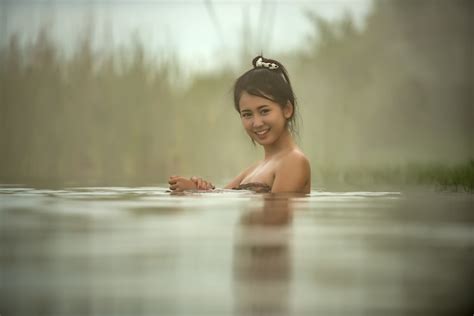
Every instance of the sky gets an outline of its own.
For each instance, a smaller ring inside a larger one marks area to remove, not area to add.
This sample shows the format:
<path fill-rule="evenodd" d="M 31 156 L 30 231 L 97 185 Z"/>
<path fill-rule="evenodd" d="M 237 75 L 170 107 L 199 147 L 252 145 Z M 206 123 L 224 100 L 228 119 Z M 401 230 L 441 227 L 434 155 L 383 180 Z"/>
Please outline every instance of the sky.
<path fill-rule="evenodd" d="M 338 20 L 346 13 L 351 14 L 358 28 L 364 28 L 363 22 L 371 7 L 371 0 L 314 0 L 310 1 L 272 0 L 251 1 L 247 0 L 94 0 L 0 0 L 1 44 L 6 44 L 11 33 L 19 33 L 23 42 L 34 39 L 42 25 L 47 25 L 54 40 L 66 55 L 73 51 L 86 28 L 93 29 L 95 48 L 105 50 L 130 47 L 133 38 L 137 39 L 143 44 L 146 55 L 157 61 L 165 60 L 174 54 L 187 70 L 210 70 L 218 68 L 222 60 L 237 58 L 245 39 L 245 45 L 249 51 L 257 54 L 262 51 L 267 56 L 284 53 L 296 48 L 304 48 L 305 40 L 313 31 L 304 12 L 311 11 L 329 20 Z"/>

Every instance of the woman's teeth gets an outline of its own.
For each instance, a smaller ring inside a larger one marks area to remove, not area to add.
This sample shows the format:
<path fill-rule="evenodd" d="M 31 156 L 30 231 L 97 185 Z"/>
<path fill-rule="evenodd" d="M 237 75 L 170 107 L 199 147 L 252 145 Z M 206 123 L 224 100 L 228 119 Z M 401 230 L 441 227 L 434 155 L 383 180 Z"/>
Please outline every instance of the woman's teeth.
<path fill-rule="evenodd" d="M 255 133 L 260 136 L 261 136 L 265 134 L 270 130 L 268 129 L 265 130 L 256 132 Z"/>

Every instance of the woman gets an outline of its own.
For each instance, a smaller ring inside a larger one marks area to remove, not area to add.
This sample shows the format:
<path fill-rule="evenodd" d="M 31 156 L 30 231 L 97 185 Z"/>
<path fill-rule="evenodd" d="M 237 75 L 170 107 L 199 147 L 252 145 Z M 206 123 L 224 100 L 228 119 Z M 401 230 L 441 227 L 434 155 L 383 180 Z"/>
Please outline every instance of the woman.
<path fill-rule="evenodd" d="M 296 132 L 295 116 L 296 108 L 296 101 L 287 72 L 283 65 L 277 61 L 257 56 L 252 61 L 254 68 L 246 72 L 237 79 L 234 86 L 234 107 L 239 113 L 243 127 L 252 140 L 262 146 L 264 150 L 264 158 L 243 171 L 223 188 L 228 189 L 247 189 L 262 192 L 280 193 L 284 192 L 301 193 L 309 193 L 311 188 L 311 171 L 309 161 L 293 140 Z M 196 189 L 201 190 L 214 190 L 212 183 L 198 177 L 187 178 L 179 176 L 173 176 L 169 178 L 170 190 L 179 191 Z"/>

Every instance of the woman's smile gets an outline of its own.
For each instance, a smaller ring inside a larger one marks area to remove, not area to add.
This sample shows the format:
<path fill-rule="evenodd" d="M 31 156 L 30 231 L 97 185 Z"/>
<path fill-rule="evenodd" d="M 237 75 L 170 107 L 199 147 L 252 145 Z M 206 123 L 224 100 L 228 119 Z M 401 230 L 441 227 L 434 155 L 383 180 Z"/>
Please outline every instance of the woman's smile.
<path fill-rule="evenodd" d="M 265 129 L 253 132 L 260 138 L 264 138 L 270 130 L 270 128 L 266 128 L 268 129 Z"/>
<path fill-rule="evenodd" d="M 280 104 L 262 97 L 251 95 L 244 91 L 241 96 L 239 105 L 242 123 L 249 136 L 261 145 L 270 145 L 277 141 L 286 130 L 286 118 Z"/>

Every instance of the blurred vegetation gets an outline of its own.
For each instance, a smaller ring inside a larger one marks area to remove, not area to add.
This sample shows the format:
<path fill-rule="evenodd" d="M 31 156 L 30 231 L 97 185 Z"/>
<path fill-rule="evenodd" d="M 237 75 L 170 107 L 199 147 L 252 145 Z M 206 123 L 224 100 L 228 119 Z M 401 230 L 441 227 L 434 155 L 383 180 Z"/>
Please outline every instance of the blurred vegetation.
<path fill-rule="evenodd" d="M 474 27 L 474 2 L 462 0 L 450 1 L 422 0 L 418 1 L 374 1 L 372 13 L 368 16 L 364 30 L 358 30 L 349 16 L 334 24 L 326 21 L 311 12 L 308 16 L 314 26 L 314 33 L 308 40 L 309 50 L 295 55 L 293 73 L 297 73 L 295 84 L 299 93 L 305 125 L 303 146 L 310 155 L 316 169 L 315 179 L 323 179 L 323 186 L 336 182 L 344 182 L 347 177 L 343 175 L 360 173 L 358 178 L 352 177 L 351 183 L 381 182 L 390 183 L 400 183 L 400 171 L 406 182 L 425 184 L 429 182 L 443 184 L 451 183 L 445 177 L 451 177 L 453 182 L 460 181 L 458 186 L 472 185 L 471 161 L 474 157 L 473 122 L 474 117 L 473 90 L 473 50 L 472 31 Z M 460 170 L 466 170 L 465 177 L 471 177 L 470 181 L 461 180 L 457 175 Z"/>
<path fill-rule="evenodd" d="M 384 190 L 392 190 L 395 188 L 404 188 L 416 186 L 433 186 L 436 190 L 474 193 L 474 159 L 463 164 L 458 164 L 450 165 L 442 163 L 409 163 L 402 165 L 366 166 L 334 168 L 332 167 L 321 167 L 322 178 L 325 179 L 325 186 L 329 188 L 343 188 L 347 190 L 372 190 L 376 188 Z"/>
<path fill-rule="evenodd" d="M 174 59 L 157 64 L 147 57 L 142 44 L 135 39 L 132 51 L 98 52 L 91 47 L 93 33 L 85 31 L 72 58 L 64 58 L 49 36 L 47 29 L 42 29 L 33 43 L 22 46 L 18 35 L 10 37 L 8 46 L 2 47 L 0 57 L 0 183 L 55 183 L 63 185 L 131 185 L 164 184 L 170 174 L 201 175 L 221 185 L 261 155 L 258 147 L 254 148 L 243 131 L 232 103 L 232 83 L 248 67 L 253 53 L 243 44 L 241 66 L 235 69 L 230 66 L 213 73 L 195 73 L 184 83 L 180 78 L 180 64 Z M 443 1 L 421 0 L 417 1 L 376 1 L 363 29 L 356 29 L 350 16 L 332 24 L 309 11 L 307 15 L 315 29 L 303 48 L 285 56 L 274 56 L 287 65 L 298 98 L 303 123 L 300 144 L 312 161 L 314 187 L 334 189 L 341 185 L 383 185 L 436 184 L 441 188 L 473 190 L 474 149 L 473 136 L 473 54 L 472 39 L 474 2 L 466 0 Z"/>

